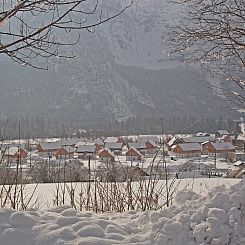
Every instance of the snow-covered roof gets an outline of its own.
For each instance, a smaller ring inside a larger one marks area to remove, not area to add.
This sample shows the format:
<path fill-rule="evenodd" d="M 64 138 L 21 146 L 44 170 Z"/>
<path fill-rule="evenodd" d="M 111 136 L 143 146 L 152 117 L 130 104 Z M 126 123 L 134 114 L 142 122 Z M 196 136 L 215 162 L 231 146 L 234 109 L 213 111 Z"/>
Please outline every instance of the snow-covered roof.
<path fill-rule="evenodd" d="M 62 146 L 70 146 L 75 145 L 79 142 L 83 141 L 83 139 L 79 139 L 78 138 L 74 139 L 68 139 L 62 140 Z"/>
<path fill-rule="evenodd" d="M 122 149 L 123 143 L 117 143 L 109 142 L 105 144 L 105 148 L 108 148 L 112 150 L 117 150 Z"/>
<path fill-rule="evenodd" d="M 94 143 L 99 145 L 103 145 L 105 143 L 101 140 L 103 139 L 98 138 L 93 140 Z"/>
<path fill-rule="evenodd" d="M 155 147 L 157 146 L 157 143 L 156 142 L 152 140 L 149 140 L 144 143 L 147 143 L 148 142 Z"/>
<path fill-rule="evenodd" d="M 114 143 L 118 142 L 119 138 L 117 137 L 108 137 L 105 139 L 105 143 Z"/>
<path fill-rule="evenodd" d="M 41 146 L 43 150 L 54 150 L 62 148 L 62 146 L 61 141 L 56 141 L 58 142 L 46 142 L 40 143 L 40 147 Z"/>
<path fill-rule="evenodd" d="M 211 142 L 211 143 L 214 147 L 216 150 L 235 150 L 235 147 L 229 142 Z"/>
<path fill-rule="evenodd" d="M 19 148 L 14 146 L 15 147 L 12 147 L 8 148 L 7 152 L 5 152 L 9 155 L 14 155 L 18 152 Z"/>
<path fill-rule="evenodd" d="M 141 142 L 133 142 L 128 144 L 129 148 L 134 148 L 140 150 L 146 149 L 145 143 Z"/>
<path fill-rule="evenodd" d="M 76 153 L 94 153 L 96 149 L 96 146 L 94 145 L 89 145 L 85 144 L 87 145 L 81 145 L 76 148 Z"/>
<path fill-rule="evenodd" d="M 156 143 L 160 142 L 159 141 L 159 137 L 157 136 L 151 135 L 153 136 L 139 136 L 137 141 L 139 142 L 146 143 L 148 141 L 152 141 Z"/>
<path fill-rule="evenodd" d="M 170 148 L 178 138 L 179 140 L 179 138 L 175 136 L 171 138 L 167 143 L 167 144 Z"/>
<path fill-rule="evenodd" d="M 207 141 L 215 141 L 215 138 L 211 136 L 193 136 L 195 137 L 191 137 L 181 138 L 183 139 L 185 143 L 200 143 L 200 144 Z"/>
<path fill-rule="evenodd" d="M 236 166 L 239 166 L 244 164 L 244 162 L 239 160 L 239 161 L 234 162 L 235 167 Z"/>
<path fill-rule="evenodd" d="M 177 144 L 182 148 L 183 151 L 194 151 L 201 150 L 201 145 L 197 143 L 185 143 L 181 144 Z"/>
<path fill-rule="evenodd" d="M 70 146 L 63 146 L 62 148 L 66 150 L 66 151 L 70 153 L 74 152 L 74 147 Z"/>
<path fill-rule="evenodd" d="M 114 153 L 108 148 L 104 148 L 102 149 L 98 152 L 98 156 L 99 155 L 104 151 L 108 152 L 112 157 L 115 157 Z"/>
<path fill-rule="evenodd" d="M 78 142 L 75 146 L 75 148 L 79 147 L 80 146 L 86 145 L 87 142 L 83 141 Z"/>
<path fill-rule="evenodd" d="M 217 134 L 224 135 L 228 135 L 230 133 L 226 130 L 219 130 L 215 133 Z"/>
<path fill-rule="evenodd" d="M 130 151 L 134 150 L 133 151 L 137 154 L 135 155 L 142 156 L 142 155 L 136 148 L 132 147 L 126 152 L 126 156 L 129 152 Z"/>

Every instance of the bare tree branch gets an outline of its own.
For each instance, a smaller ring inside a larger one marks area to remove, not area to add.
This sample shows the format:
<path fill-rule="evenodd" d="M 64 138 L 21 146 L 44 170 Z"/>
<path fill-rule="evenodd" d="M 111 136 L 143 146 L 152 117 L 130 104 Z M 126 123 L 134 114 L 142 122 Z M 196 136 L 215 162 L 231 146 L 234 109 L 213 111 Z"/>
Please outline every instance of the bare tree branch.
<path fill-rule="evenodd" d="M 193 63 L 198 63 L 208 71 L 213 76 L 230 85 L 235 84 L 237 88 L 236 93 L 228 89 L 229 94 L 235 101 L 236 106 L 245 108 L 245 4 L 244 0 L 196 0 L 182 1 L 180 0 L 174 3 L 178 5 L 184 10 L 182 16 L 173 24 L 167 25 L 168 34 L 166 39 L 172 54 L 180 54 L 184 62 Z M 223 91 L 227 92 L 227 88 Z"/>
<path fill-rule="evenodd" d="M 61 46 L 74 45 L 80 40 L 80 31 L 85 30 L 93 32 L 95 27 L 113 19 L 120 15 L 133 4 L 133 0 L 131 0 L 120 9 L 111 13 L 111 15 L 105 14 L 99 4 L 99 0 L 93 0 L 89 1 L 85 0 L 15 0 L 11 1 L 5 0 L 0 1 L 0 54 L 5 54 L 17 62 L 24 65 L 29 65 L 39 69 L 39 67 L 33 64 L 33 60 L 38 57 L 46 58 L 55 57 L 73 57 L 73 55 L 62 54 L 61 50 Z M 74 41 L 71 37 L 70 32 L 74 32 Z M 65 37 L 70 37 L 66 42 Z"/>

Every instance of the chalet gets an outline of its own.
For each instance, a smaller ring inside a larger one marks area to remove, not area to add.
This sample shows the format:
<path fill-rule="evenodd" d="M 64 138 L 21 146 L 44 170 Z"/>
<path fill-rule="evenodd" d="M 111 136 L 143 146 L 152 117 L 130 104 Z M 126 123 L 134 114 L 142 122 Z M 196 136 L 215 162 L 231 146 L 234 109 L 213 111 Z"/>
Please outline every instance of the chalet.
<path fill-rule="evenodd" d="M 107 137 L 104 142 L 105 144 L 110 143 L 123 143 L 123 139 L 118 137 Z"/>
<path fill-rule="evenodd" d="M 97 138 L 93 140 L 94 144 L 99 145 L 97 146 L 103 147 L 104 146 L 104 142 L 101 140 L 103 139 Z"/>
<path fill-rule="evenodd" d="M 130 148 L 126 153 L 126 160 L 129 161 L 140 160 L 142 159 L 142 155 L 141 154 L 138 150 L 134 148 Z"/>
<path fill-rule="evenodd" d="M 111 150 L 115 155 L 121 155 L 122 153 L 122 151 L 123 143 L 114 143 L 110 142 L 109 144 L 109 142 L 105 144 L 105 148 L 107 148 Z"/>
<path fill-rule="evenodd" d="M 139 142 L 147 143 L 145 142 L 150 141 L 151 141 L 156 143 L 157 145 L 160 141 L 158 136 L 151 135 L 153 136 L 139 136 L 137 140 Z"/>
<path fill-rule="evenodd" d="M 216 138 L 220 138 L 225 135 L 230 135 L 230 133 L 226 130 L 217 130 L 219 131 L 215 132 L 215 136 Z"/>
<path fill-rule="evenodd" d="M 65 146 L 56 151 L 55 155 L 56 159 L 68 159 L 73 157 L 74 152 L 74 148 L 70 146 Z"/>
<path fill-rule="evenodd" d="M 83 159 L 87 159 L 91 158 L 92 159 L 96 158 L 96 147 L 95 145 L 85 144 L 86 145 L 81 145 L 76 148 L 75 149 L 75 153 L 78 158 Z"/>
<path fill-rule="evenodd" d="M 94 139 L 96 140 L 91 140 L 86 142 L 85 144 L 94 145 L 96 146 L 96 153 L 98 153 L 100 149 L 101 150 L 103 148 L 104 144 L 102 140 L 100 139 Z"/>
<path fill-rule="evenodd" d="M 136 149 L 138 151 L 143 155 L 145 155 L 146 151 L 146 147 L 145 143 L 141 142 L 131 142 L 133 143 L 128 143 L 128 147 L 129 149 L 132 148 Z"/>
<path fill-rule="evenodd" d="M 210 142 L 207 144 L 208 150 L 208 155 L 212 156 L 221 157 L 230 157 L 235 154 L 235 147 L 229 142 Z"/>
<path fill-rule="evenodd" d="M 130 176 L 127 177 L 129 177 L 133 180 L 135 181 L 143 178 L 148 177 L 151 175 L 149 174 L 143 170 L 143 169 L 138 166 L 135 166 L 137 167 L 132 167 L 134 168 L 130 169 Z"/>
<path fill-rule="evenodd" d="M 157 144 L 153 141 L 147 140 L 149 141 L 145 142 L 146 149 L 146 153 L 151 154 L 152 154 L 156 153 L 157 149 Z"/>
<path fill-rule="evenodd" d="M 5 157 L 13 160 L 23 159 L 27 157 L 27 153 L 24 149 L 17 147 L 11 147 L 7 149 L 5 153 Z"/>
<path fill-rule="evenodd" d="M 189 158 L 190 157 L 200 157 L 201 155 L 201 145 L 197 143 L 184 143 L 182 144 L 178 144 L 173 150 L 176 155 L 176 156 Z"/>
<path fill-rule="evenodd" d="M 114 162 L 115 160 L 115 156 L 111 150 L 107 148 L 103 148 L 105 149 L 101 149 L 98 154 L 99 158 L 100 161 L 109 162 Z"/>
<path fill-rule="evenodd" d="M 62 148 L 62 145 L 60 141 L 56 141 L 58 142 L 46 142 L 38 144 L 36 149 L 37 149 L 39 155 L 44 156 L 50 157 L 55 156 L 55 154 L 58 150 Z"/>
<path fill-rule="evenodd" d="M 173 137 L 166 142 L 166 144 L 168 148 L 169 152 L 170 150 L 171 152 L 172 146 L 182 143 L 184 143 L 184 140 L 178 137 L 175 136 Z"/>

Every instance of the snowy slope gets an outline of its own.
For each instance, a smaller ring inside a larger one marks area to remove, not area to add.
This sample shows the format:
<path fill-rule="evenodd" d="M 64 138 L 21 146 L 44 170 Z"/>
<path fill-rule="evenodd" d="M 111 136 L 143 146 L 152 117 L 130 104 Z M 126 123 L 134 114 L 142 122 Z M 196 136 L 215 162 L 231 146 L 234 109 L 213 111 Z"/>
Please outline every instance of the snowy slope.
<path fill-rule="evenodd" d="M 74 120 L 85 118 L 91 120 L 108 117 L 125 118 L 141 115 L 155 115 L 174 116 L 178 114 L 182 116 L 205 114 L 211 108 L 220 107 L 220 101 L 216 101 L 216 96 L 198 82 L 204 78 L 194 67 L 183 67 L 168 56 L 168 50 L 164 42 L 165 31 L 163 26 L 168 21 L 173 19 L 178 9 L 174 7 L 167 1 L 155 0 L 137 0 L 129 9 L 116 19 L 97 28 L 94 34 L 86 31 L 82 32 L 79 43 L 74 47 L 70 47 L 65 51 L 74 53 L 77 58 L 68 60 L 54 59 L 49 61 L 49 71 L 38 71 L 17 65 L 1 56 L 0 63 L 0 85 L 1 89 L 0 100 L 0 117 L 40 115 L 53 116 L 64 118 L 68 117 Z M 101 1 L 103 10 L 112 13 L 124 7 L 129 1 L 120 0 L 114 1 Z M 71 32 L 69 36 L 72 40 L 76 34 Z M 220 113 L 216 108 L 216 115 Z"/>
<path fill-rule="evenodd" d="M 245 244 L 245 230 L 244 226 L 245 220 L 245 184 L 244 181 L 227 189 L 223 186 L 214 189 L 205 197 L 198 195 L 191 191 L 182 191 L 178 193 L 175 199 L 175 204 L 166 210 L 139 212 L 132 211 L 124 213 L 111 213 L 97 214 L 90 212 L 80 212 L 65 206 L 47 211 L 39 211 L 33 210 L 22 212 L 6 209 L 0 209 L 0 241 L 1 245 L 51 245 L 55 244 L 72 245 L 107 245 L 117 244 L 160 245 L 164 244 L 169 245 L 193 245 L 202 244 L 223 245 L 227 244 L 237 245 Z"/>

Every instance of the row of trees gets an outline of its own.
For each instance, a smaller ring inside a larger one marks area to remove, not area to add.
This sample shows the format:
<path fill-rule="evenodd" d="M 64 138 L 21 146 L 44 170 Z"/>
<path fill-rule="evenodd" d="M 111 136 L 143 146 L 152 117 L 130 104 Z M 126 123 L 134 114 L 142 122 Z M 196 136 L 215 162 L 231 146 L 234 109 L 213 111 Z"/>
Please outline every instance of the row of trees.
<path fill-rule="evenodd" d="M 198 119 L 192 116 L 180 117 L 176 116 L 176 117 L 165 118 L 151 117 L 142 117 L 132 118 L 122 121 L 111 119 L 102 124 L 87 125 L 82 122 L 73 122 L 63 121 L 59 119 L 52 119 L 43 117 L 15 119 L 4 120 L 0 120 L 1 129 L 0 134 L 1 138 L 6 139 L 15 139 L 19 137 L 24 138 L 58 137 L 63 137 L 67 138 L 74 137 L 95 137 L 103 135 L 115 135 L 146 134 L 161 134 L 162 130 L 165 134 L 186 133 L 208 132 L 213 133 L 220 129 L 227 129 L 231 132 L 240 133 L 240 129 L 239 122 L 232 119 L 216 118 L 209 117 Z"/>

